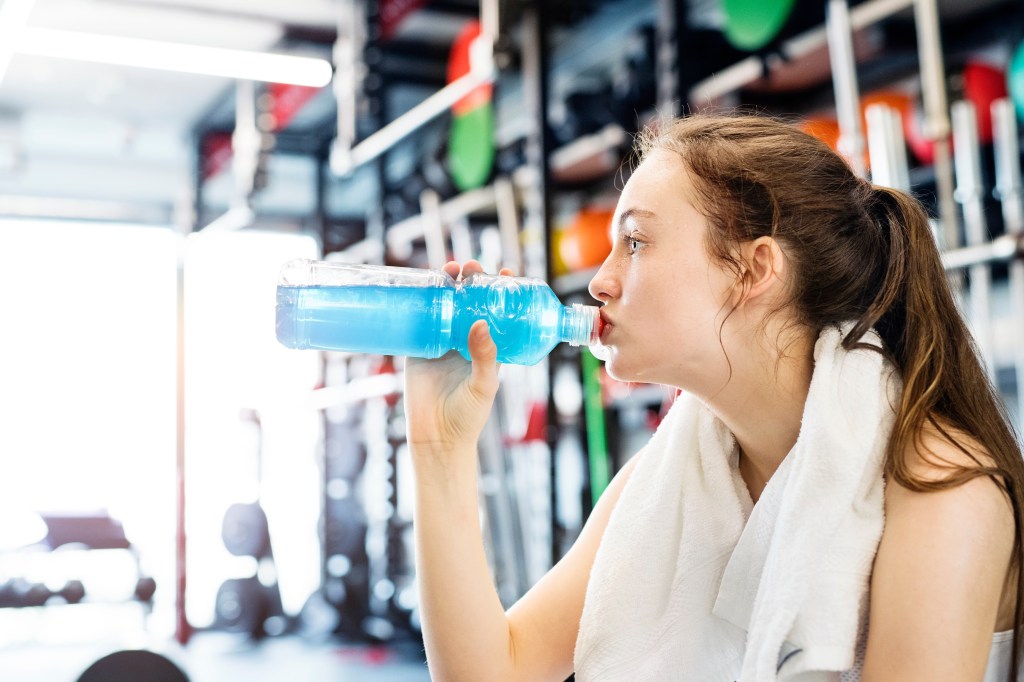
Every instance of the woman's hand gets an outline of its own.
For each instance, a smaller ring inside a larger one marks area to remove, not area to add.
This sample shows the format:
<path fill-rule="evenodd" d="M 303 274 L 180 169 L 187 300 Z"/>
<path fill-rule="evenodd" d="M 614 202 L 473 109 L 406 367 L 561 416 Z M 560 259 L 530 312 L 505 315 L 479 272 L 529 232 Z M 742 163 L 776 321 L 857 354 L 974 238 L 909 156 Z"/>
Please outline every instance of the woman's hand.
<path fill-rule="evenodd" d="M 468 347 L 472 362 L 468 362 L 455 350 L 436 360 L 408 359 L 405 372 L 405 403 L 409 446 L 416 450 L 435 450 L 442 453 L 465 447 L 474 447 L 490 412 L 498 386 L 497 350 L 485 321 L 479 320 L 472 325 L 469 333 Z M 483 270 L 476 260 L 469 260 L 462 267 L 456 262 L 448 262 L 443 269 L 453 277 L 464 278 Z M 498 274 L 511 275 L 511 270 L 504 269 Z"/>

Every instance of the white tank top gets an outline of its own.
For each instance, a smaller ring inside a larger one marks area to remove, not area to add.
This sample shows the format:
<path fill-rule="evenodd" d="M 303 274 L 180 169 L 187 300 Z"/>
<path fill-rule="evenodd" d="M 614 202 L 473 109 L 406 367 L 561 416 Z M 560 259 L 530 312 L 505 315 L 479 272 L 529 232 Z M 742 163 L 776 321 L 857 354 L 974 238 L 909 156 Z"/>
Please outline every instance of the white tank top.
<path fill-rule="evenodd" d="M 994 633 L 988 662 L 983 682 L 1007 682 L 1012 658 L 1013 640 L 1013 630 Z M 1018 680 L 1024 680 L 1024 676 L 1019 673 Z"/>
<path fill-rule="evenodd" d="M 1009 677 L 1013 645 L 1013 630 L 1008 630 L 994 633 L 986 670 L 982 682 L 1009 682 Z M 866 644 L 866 633 L 863 628 L 855 656 L 855 663 L 853 668 L 840 674 L 841 682 L 860 682 Z M 1024 666 L 1018 674 L 1018 682 L 1024 682 Z"/>

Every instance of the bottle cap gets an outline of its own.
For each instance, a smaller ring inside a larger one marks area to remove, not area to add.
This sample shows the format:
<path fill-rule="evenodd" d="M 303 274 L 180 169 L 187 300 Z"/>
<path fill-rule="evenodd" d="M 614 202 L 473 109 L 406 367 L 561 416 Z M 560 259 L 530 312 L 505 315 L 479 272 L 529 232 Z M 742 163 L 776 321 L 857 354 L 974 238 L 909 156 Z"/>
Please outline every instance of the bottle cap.
<path fill-rule="evenodd" d="M 571 333 L 568 341 L 571 346 L 592 346 L 600 343 L 600 325 L 601 321 L 599 307 L 580 304 L 576 303 L 571 305 L 572 313 Z"/>

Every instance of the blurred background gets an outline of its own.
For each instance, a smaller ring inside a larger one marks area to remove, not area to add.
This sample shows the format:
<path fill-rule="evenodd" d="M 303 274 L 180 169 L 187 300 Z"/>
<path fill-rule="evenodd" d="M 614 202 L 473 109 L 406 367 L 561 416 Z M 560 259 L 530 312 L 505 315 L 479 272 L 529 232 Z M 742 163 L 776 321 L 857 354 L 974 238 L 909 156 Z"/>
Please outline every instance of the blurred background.
<path fill-rule="evenodd" d="M 0 279 L 4 316 L 0 362 L 0 678 L 7 680 L 426 680 L 412 552 L 412 490 L 401 399 L 403 358 L 285 349 L 274 338 L 275 289 L 280 265 L 293 258 L 425 267 L 469 258 L 547 280 L 564 302 L 593 303 L 585 287 L 610 249 L 609 224 L 635 132 L 666 117 L 704 109 L 754 108 L 783 116 L 834 146 L 865 178 L 913 192 L 928 205 L 948 271 L 992 376 L 1018 426 L 1024 377 L 1024 280 L 1020 125 L 1024 117 L 1024 4 L 1014 0 L 594 0 L 584 2 L 497 0 L 2 0 L 0 7 Z M 503 387 L 479 448 L 481 523 L 499 596 L 509 606 L 567 551 L 608 480 L 651 435 L 674 396 L 661 386 L 616 383 L 588 350 L 560 346 L 538 366 L 503 366 Z"/>

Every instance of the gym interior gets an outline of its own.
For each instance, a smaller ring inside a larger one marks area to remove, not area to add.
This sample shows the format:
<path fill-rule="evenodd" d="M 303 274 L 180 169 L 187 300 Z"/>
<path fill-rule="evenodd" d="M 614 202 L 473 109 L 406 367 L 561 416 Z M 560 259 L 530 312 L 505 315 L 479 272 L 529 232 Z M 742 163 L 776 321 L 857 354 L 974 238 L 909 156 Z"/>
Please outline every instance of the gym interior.
<path fill-rule="evenodd" d="M 753 109 L 786 117 L 840 151 L 865 178 L 912 192 L 927 203 L 949 276 L 967 285 L 961 302 L 982 356 L 1017 426 L 1024 408 L 1024 263 L 1020 131 L 1024 117 L 1024 5 L 1017 0 L 301 0 L 3 0 L 0 10 L 0 288 L 4 293 L 4 330 L 0 356 L 0 509 L 0 679 L 13 681 L 224 680 L 427 680 L 412 536 L 414 500 L 403 400 L 403 356 L 284 347 L 275 336 L 275 299 L 283 265 L 293 259 L 434 269 L 452 258 L 543 279 L 563 303 L 594 305 L 586 286 L 610 250 L 609 226 L 636 132 L 664 117 L 705 110 Z M 610 479 L 650 437 L 675 395 L 668 388 L 613 380 L 590 350 L 562 343 L 535 365 L 506 365 L 495 410 L 479 442 L 479 511 L 489 564 L 502 604 L 514 603 L 568 550 Z"/>

